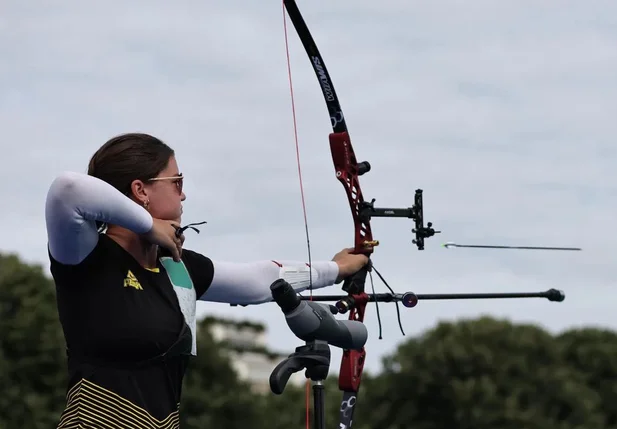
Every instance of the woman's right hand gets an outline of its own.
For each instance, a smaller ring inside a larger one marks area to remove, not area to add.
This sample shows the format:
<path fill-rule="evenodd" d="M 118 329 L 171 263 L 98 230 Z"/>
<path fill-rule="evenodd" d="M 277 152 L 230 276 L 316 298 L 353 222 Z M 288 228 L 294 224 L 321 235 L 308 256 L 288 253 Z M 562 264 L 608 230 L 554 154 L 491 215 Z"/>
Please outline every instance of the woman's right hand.
<path fill-rule="evenodd" d="M 176 237 L 176 232 L 180 227 L 179 222 L 153 218 L 153 225 L 150 231 L 144 234 L 144 237 L 150 242 L 170 251 L 175 262 L 180 262 L 181 258 L 183 241 L 181 237 Z"/>

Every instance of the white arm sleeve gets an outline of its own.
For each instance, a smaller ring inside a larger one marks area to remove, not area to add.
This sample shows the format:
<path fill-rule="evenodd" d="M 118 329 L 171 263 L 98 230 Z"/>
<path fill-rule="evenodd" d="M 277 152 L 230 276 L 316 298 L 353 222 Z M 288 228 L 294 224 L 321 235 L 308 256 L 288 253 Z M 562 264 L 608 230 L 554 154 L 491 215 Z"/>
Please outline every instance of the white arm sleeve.
<path fill-rule="evenodd" d="M 299 293 L 309 287 L 312 279 L 313 289 L 323 288 L 334 284 L 339 273 L 338 265 L 334 261 L 313 262 L 309 278 L 309 269 L 306 263 L 293 261 L 261 261 L 249 263 L 236 263 L 213 261 L 214 273 L 211 285 L 198 300 L 246 305 L 251 304 L 259 304 L 272 301 L 270 286 L 276 279 L 283 278 Z"/>
<path fill-rule="evenodd" d="M 48 238 L 49 251 L 52 257 L 63 264 L 78 264 L 86 258 L 95 247 L 98 241 L 98 234 L 95 220 L 124 227 L 137 233 L 146 233 L 152 228 L 153 220 L 150 214 L 143 208 L 109 184 L 97 178 L 85 174 L 70 172 L 64 172 L 53 181 L 48 191 L 45 208 L 45 214 Z"/>

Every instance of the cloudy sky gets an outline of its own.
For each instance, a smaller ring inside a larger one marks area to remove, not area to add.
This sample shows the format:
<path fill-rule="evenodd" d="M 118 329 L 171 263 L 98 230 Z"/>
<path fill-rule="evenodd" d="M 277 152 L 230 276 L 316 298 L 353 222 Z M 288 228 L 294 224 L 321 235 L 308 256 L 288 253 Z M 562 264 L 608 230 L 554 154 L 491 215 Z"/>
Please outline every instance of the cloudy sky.
<path fill-rule="evenodd" d="M 578 325 L 617 327 L 617 317 L 610 314 L 617 301 L 617 266 L 612 245 L 617 235 L 617 174 L 612 169 L 617 163 L 617 2 L 611 1 L 419 1 L 313 0 L 298 3 L 327 64 L 343 106 L 358 158 L 372 162 L 372 172 L 361 179 L 366 198 L 376 198 L 378 206 L 406 207 L 412 204 L 415 188 L 425 189 L 425 216 L 444 232 L 420 252 L 411 244 L 410 220 L 374 219 L 374 237 L 382 242 L 374 256 L 374 263 L 396 291 L 435 292 L 541 291 L 554 287 L 565 290 L 567 298 L 561 305 L 543 300 L 425 302 L 402 314 L 407 335 L 417 334 L 441 321 L 488 314 L 541 325 L 556 332 Z M 296 165 L 281 3 L 243 0 L 220 2 L 166 1 L 51 2 L 4 0 L 0 21 L 0 121 L 2 153 L 0 251 L 18 253 L 26 260 L 47 266 L 43 210 L 46 191 L 53 177 L 63 170 L 85 171 L 89 157 L 108 137 L 128 131 L 149 132 L 174 146 L 186 181 L 185 221 L 209 221 L 200 234 L 189 234 L 186 245 L 215 259 L 249 261 L 272 258 L 306 260 L 307 252 Z M 334 177 L 328 144 L 330 125 L 319 86 L 290 21 L 288 25 L 302 165 L 313 260 L 326 259 L 353 243 L 353 226 L 343 188 Z M 270 347 L 288 352 L 301 343 L 284 326 L 284 318 L 274 303 L 245 309 L 200 302 L 199 313 L 258 320 L 268 324 Z M 370 331 L 367 369 L 378 370 L 381 358 L 402 342 L 393 305 L 379 306 L 385 338 L 379 341 L 374 305 L 365 315 Z M 491 244 L 581 246 L 584 252 L 524 252 L 441 248 L 445 241 Z M 338 371 L 339 350 L 333 350 L 333 371 Z M 377 279 L 376 290 L 386 290 Z M 322 293 L 337 293 L 337 286 Z"/>

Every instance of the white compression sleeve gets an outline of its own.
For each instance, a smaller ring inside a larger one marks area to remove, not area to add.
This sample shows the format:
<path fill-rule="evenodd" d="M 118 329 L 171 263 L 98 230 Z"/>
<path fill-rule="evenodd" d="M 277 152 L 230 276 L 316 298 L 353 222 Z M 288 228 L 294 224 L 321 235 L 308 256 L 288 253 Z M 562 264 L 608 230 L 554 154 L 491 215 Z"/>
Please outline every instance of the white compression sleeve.
<path fill-rule="evenodd" d="M 72 172 L 64 172 L 53 181 L 48 191 L 45 208 L 45 213 L 49 250 L 54 259 L 65 264 L 77 264 L 87 257 L 95 247 L 98 241 L 98 234 L 95 220 L 124 227 L 137 233 L 146 233 L 152 228 L 153 220 L 150 214 L 143 208 L 109 184 L 97 178 L 84 174 Z"/>
<path fill-rule="evenodd" d="M 299 293 L 308 288 L 312 279 L 313 289 L 334 285 L 339 272 L 338 265 L 334 261 L 313 262 L 310 276 L 307 264 L 295 261 L 261 261 L 249 263 L 236 263 L 213 261 L 214 269 L 213 281 L 207 291 L 198 300 L 245 305 L 266 303 L 272 300 L 270 285 L 276 280 L 283 277 Z"/>

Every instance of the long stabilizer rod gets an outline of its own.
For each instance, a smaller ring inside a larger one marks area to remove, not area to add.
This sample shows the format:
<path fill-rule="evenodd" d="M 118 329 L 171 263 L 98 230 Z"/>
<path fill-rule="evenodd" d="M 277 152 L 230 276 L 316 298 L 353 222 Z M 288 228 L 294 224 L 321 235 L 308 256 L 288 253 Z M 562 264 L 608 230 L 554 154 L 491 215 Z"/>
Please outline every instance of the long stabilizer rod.
<path fill-rule="evenodd" d="M 448 242 L 442 245 L 446 248 L 475 248 L 498 249 L 507 249 L 530 250 L 551 250 L 574 251 L 582 251 L 582 248 L 574 247 L 558 247 L 536 246 L 517 246 L 495 245 L 481 245 L 463 244 L 459 244 L 452 242 Z"/>
<path fill-rule="evenodd" d="M 384 293 L 368 294 L 368 302 L 400 302 L 406 307 L 411 308 L 415 307 L 420 300 L 446 300 L 469 299 L 493 299 L 516 298 L 544 298 L 554 302 L 561 302 L 565 300 L 565 292 L 555 289 L 550 289 L 543 292 L 523 292 L 501 293 L 458 293 L 436 294 L 416 294 L 412 292 L 400 293 Z M 302 296 L 300 300 L 325 301 L 338 301 L 350 298 L 345 295 L 314 295 L 311 297 Z M 337 309 L 340 306 L 336 305 Z"/>

